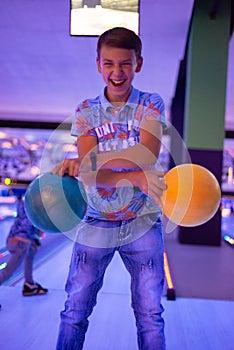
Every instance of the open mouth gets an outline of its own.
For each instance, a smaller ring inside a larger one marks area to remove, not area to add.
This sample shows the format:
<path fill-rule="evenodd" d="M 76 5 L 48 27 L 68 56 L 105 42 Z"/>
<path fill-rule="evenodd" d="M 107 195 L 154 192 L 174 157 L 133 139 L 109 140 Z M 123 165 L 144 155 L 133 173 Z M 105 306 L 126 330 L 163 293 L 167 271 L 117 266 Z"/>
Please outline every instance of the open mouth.
<path fill-rule="evenodd" d="M 123 79 L 125 80 L 116 80 L 110 79 L 110 83 L 111 82 L 113 86 L 118 87 L 122 86 L 125 82 L 127 80 Z"/>

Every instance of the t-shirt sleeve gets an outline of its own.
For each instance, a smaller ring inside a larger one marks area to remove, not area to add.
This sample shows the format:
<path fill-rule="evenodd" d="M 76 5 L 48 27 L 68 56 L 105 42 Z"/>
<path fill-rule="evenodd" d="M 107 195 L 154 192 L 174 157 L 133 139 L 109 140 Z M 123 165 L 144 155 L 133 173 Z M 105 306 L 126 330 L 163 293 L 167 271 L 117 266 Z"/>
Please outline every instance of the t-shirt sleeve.
<path fill-rule="evenodd" d="M 93 114 L 92 108 L 88 103 L 88 101 L 85 101 L 80 104 L 77 107 L 74 114 L 72 124 L 71 131 L 71 135 L 74 136 L 78 137 L 82 135 L 89 136 L 96 136 L 92 120 Z"/>
<path fill-rule="evenodd" d="M 162 98 L 159 94 L 155 93 L 151 93 L 153 94 L 148 94 L 144 100 L 144 101 L 143 105 L 140 104 L 137 109 L 137 113 L 140 115 L 135 117 L 141 121 L 151 120 L 156 120 L 160 122 L 161 122 L 163 129 L 167 129 L 165 114 L 165 107 L 164 102 Z"/>

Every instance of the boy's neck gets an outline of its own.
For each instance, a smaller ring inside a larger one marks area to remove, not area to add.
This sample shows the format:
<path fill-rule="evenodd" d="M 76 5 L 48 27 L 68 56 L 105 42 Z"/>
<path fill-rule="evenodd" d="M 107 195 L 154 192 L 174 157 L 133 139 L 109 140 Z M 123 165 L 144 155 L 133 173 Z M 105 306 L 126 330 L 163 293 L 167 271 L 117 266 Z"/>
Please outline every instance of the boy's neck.
<path fill-rule="evenodd" d="M 110 102 L 115 108 L 119 108 L 120 109 L 122 107 L 126 104 L 126 101 L 122 102 L 114 102 L 110 101 Z"/>
<path fill-rule="evenodd" d="M 105 95 L 107 99 L 114 107 L 118 108 L 122 108 L 126 103 L 131 93 L 132 89 L 131 87 L 131 91 L 130 89 L 128 96 L 122 97 L 122 99 L 120 95 L 119 99 L 117 95 L 115 98 L 114 98 L 110 96 L 109 95 L 107 89 L 105 91 Z"/>

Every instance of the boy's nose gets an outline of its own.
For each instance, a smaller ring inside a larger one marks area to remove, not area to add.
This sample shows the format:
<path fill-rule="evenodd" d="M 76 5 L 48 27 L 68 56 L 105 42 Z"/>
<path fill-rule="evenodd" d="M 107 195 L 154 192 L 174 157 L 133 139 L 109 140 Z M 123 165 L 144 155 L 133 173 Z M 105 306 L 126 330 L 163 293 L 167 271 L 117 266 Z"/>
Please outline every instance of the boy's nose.
<path fill-rule="evenodd" d="M 121 73 L 122 71 L 122 69 L 120 65 L 115 65 L 113 69 L 114 73 L 117 75 Z"/>

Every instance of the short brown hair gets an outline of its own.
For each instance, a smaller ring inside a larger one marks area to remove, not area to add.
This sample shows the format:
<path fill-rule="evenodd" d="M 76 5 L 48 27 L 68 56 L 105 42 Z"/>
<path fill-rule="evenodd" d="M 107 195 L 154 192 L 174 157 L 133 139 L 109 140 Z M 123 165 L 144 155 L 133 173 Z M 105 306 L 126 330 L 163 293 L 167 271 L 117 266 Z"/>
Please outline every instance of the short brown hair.
<path fill-rule="evenodd" d="M 117 48 L 122 48 L 131 50 L 132 49 L 134 50 L 136 55 L 137 59 L 141 57 L 142 45 L 141 39 L 140 38 L 135 32 L 124 27 L 116 27 L 106 31 L 102 34 L 100 36 L 98 40 L 97 47 L 97 56 L 100 57 L 100 51 L 102 46 L 104 45 Z"/>

